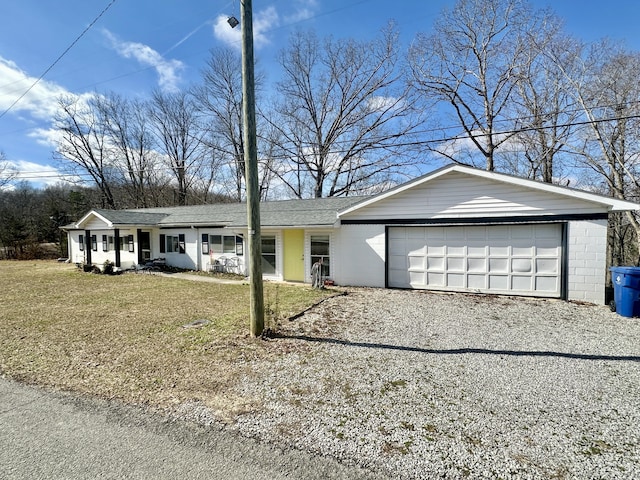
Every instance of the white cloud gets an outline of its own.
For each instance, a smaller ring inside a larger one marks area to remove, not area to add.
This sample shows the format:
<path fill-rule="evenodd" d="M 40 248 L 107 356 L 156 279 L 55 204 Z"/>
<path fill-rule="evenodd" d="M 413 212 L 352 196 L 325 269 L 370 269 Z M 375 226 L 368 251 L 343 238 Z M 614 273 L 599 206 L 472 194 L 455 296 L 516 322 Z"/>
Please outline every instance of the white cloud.
<path fill-rule="evenodd" d="M 65 181 L 76 183 L 80 181 L 80 177 L 65 175 L 60 172 L 57 168 L 47 165 L 40 164 L 23 160 L 7 161 L 8 167 L 16 174 L 11 183 L 14 185 L 19 182 L 23 181 L 27 181 L 38 186 L 56 185 Z M 8 189 L 14 188 L 11 186 L 7 186 Z"/>
<path fill-rule="evenodd" d="M 153 67 L 158 75 L 158 82 L 161 89 L 167 92 L 173 92 L 179 90 L 179 85 L 181 81 L 179 72 L 184 69 L 184 65 L 181 61 L 173 59 L 166 59 L 159 53 L 147 45 L 141 43 L 121 41 L 117 37 L 107 30 L 103 28 L 103 33 L 110 43 L 112 47 L 118 54 L 127 59 L 133 59 L 146 66 Z"/>
<path fill-rule="evenodd" d="M 62 135 L 59 129 L 52 128 L 35 128 L 30 131 L 27 136 L 34 139 L 36 142 L 42 146 L 55 148 L 60 140 Z"/>
<path fill-rule="evenodd" d="M 288 24 L 303 21 L 308 19 L 315 15 L 318 4 L 318 0 L 298 0 L 293 2 L 296 9 L 293 13 L 285 16 L 283 21 Z"/>
<path fill-rule="evenodd" d="M 258 49 L 270 43 L 269 32 L 280 25 L 279 15 L 274 7 L 270 7 L 253 15 L 253 30 L 254 48 Z M 228 23 L 229 15 L 219 15 L 213 23 L 213 29 L 214 37 L 219 40 L 234 48 L 240 49 L 242 44 L 241 41 L 241 24 L 232 29 Z"/>
<path fill-rule="evenodd" d="M 0 57 L 0 114 L 10 108 L 13 113 L 25 113 L 37 119 L 46 120 L 53 118 L 57 110 L 57 98 L 63 95 L 67 95 L 70 93 L 62 87 L 46 80 L 37 81 L 37 77 L 32 77 L 18 67 L 14 62 Z"/>

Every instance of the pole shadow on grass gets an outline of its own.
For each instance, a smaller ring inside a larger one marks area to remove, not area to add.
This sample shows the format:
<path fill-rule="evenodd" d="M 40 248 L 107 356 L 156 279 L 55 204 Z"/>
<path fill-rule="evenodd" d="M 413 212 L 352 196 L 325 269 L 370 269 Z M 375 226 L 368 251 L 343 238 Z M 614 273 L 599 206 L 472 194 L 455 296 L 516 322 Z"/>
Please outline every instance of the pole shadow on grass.
<path fill-rule="evenodd" d="M 571 353 L 548 351 L 528 351 L 502 350 L 475 348 L 435 349 L 366 342 L 354 342 L 346 340 L 331 338 L 314 337 L 305 335 L 290 335 L 275 333 L 272 338 L 290 339 L 316 343 L 323 343 L 354 347 L 379 349 L 396 351 L 413 352 L 429 354 L 446 355 L 479 354 L 524 357 L 555 357 L 571 359 L 588 360 L 600 360 L 621 361 L 640 362 L 640 356 L 633 356 Z"/>

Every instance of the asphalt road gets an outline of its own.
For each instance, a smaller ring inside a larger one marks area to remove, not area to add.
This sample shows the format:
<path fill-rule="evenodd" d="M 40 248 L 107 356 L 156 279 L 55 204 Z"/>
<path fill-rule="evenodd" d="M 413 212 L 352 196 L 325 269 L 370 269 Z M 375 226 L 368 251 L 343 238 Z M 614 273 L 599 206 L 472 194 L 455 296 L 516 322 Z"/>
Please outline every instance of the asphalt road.
<path fill-rule="evenodd" d="M 238 437 L 218 427 L 208 427 L 182 422 L 170 421 L 163 417 L 145 412 L 139 408 L 98 400 L 76 397 L 70 394 L 49 392 L 0 378 L 0 478 L 8 480 L 27 479 L 243 479 L 359 479 L 372 478 L 360 469 L 344 466 L 330 459 L 314 457 L 300 451 L 284 452 L 249 439 Z"/>

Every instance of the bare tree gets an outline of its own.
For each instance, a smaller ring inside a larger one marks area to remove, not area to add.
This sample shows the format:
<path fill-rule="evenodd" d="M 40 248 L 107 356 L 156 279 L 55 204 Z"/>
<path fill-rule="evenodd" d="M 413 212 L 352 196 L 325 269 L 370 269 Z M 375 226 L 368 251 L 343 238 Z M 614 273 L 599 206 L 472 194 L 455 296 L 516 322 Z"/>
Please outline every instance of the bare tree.
<path fill-rule="evenodd" d="M 409 57 L 413 85 L 429 101 L 438 102 L 441 109 L 446 109 L 453 126 L 461 128 L 461 133 L 473 147 L 471 152 L 481 153 L 486 170 L 494 170 L 496 150 L 509 141 L 514 134 L 515 120 L 511 118 L 513 93 L 527 60 L 529 45 L 526 33 L 537 27 L 531 20 L 538 19 L 522 0 L 458 0 L 452 10 L 444 10 L 435 23 L 433 35 L 418 34 L 410 50 Z M 432 149 L 454 162 L 463 163 L 460 157 L 462 153 L 458 148 L 451 149 L 451 142 L 435 145 Z M 443 137 L 459 137 L 458 132 L 452 135 L 450 129 L 443 129 Z M 473 153 L 468 162 L 475 164 Z"/>
<path fill-rule="evenodd" d="M 244 161 L 244 151 L 242 131 L 242 86 L 241 61 L 240 54 L 232 49 L 224 49 L 211 50 L 211 56 L 203 73 L 203 84 L 194 90 L 194 94 L 197 100 L 199 109 L 204 116 L 203 123 L 208 125 L 209 131 L 209 143 L 213 155 L 217 154 L 223 158 L 222 162 L 225 166 L 226 173 L 231 180 L 229 183 L 233 186 L 232 196 L 239 201 L 243 198 L 243 189 L 245 172 Z"/>
<path fill-rule="evenodd" d="M 72 174 L 88 175 L 99 189 L 102 196 L 102 208 L 116 209 L 116 203 L 112 188 L 117 182 L 117 166 L 109 148 L 109 136 L 97 113 L 96 102 L 99 102 L 95 97 L 86 101 L 80 98 L 67 96 L 59 99 L 59 112 L 55 119 L 55 126 L 59 133 L 54 154 L 55 158 L 64 161 L 64 166 L 70 170 Z"/>
<path fill-rule="evenodd" d="M 0 150 L 0 189 L 10 184 L 15 178 L 17 174 L 14 167 L 10 164 L 4 152 Z"/>
<path fill-rule="evenodd" d="M 581 71 L 566 74 L 571 81 L 575 99 L 581 110 L 584 126 L 573 144 L 574 151 L 581 159 L 581 164 L 589 169 L 604 185 L 603 191 L 614 197 L 638 202 L 640 195 L 640 86 L 637 81 L 640 76 L 640 53 L 627 51 L 619 46 L 605 42 L 591 46 L 584 58 Z M 620 216 L 612 216 L 612 239 L 618 239 L 618 245 L 612 245 L 610 261 L 614 264 L 629 262 L 638 264 L 640 248 L 640 224 L 635 212 L 625 212 L 624 219 Z M 624 232 L 630 226 L 633 232 L 632 241 Z"/>
<path fill-rule="evenodd" d="M 574 100 L 571 84 L 566 78 L 564 72 L 572 71 L 580 56 L 580 46 L 572 39 L 562 34 L 560 20 L 544 11 L 544 18 L 537 22 L 538 28 L 528 32 L 530 48 L 521 72 L 514 98 L 515 116 L 519 122 L 516 126 L 518 134 L 513 140 L 517 165 L 511 164 L 509 170 L 513 173 L 550 183 L 560 181 L 562 176 L 561 153 L 568 150 L 566 146 L 571 140 L 575 123 L 581 114 Z M 520 167 L 524 164 L 524 172 Z"/>
<path fill-rule="evenodd" d="M 109 137 L 109 143 L 116 166 L 121 176 L 120 183 L 127 198 L 124 203 L 130 206 L 144 208 L 159 205 L 158 193 L 167 183 L 168 177 L 162 173 L 157 160 L 157 154 L 153 150 L 151 127 L 149 122 L 147 104 L 136 100 L 128 100 L 112 92 L 96 98 L 95 105 L 96 112 L 103 126 L 105 132 Z"/>
<path fill-rule="evenodd" d="M 152 120 L 157 146 L 167 161 L 167 165 L 176 181 L 178 196 L 177 205 L 186 205 L 190 188 L 203 174 L 203 131 L 200 127 L 197 117 L 195 106 L 190 95 L 184 92 L 174 93 L 165 93 L 154 91 L 149 111 Z"/>
<path fill-rule="evenodd" d="M 336 40 L 328 38 L 321 42 L 313 33 L 299 33 L 291 37 L 289 45 L 280 55 L 280 63 L 283 68 L 283 79 L 278 84 L 277 114 L 270 119 L 272 127 L 278 131 L 280 155 L 274 173 L 293 195 L 299 197 L 311 196 L 316 197 L 348 195 L 385 184 L 393 175 L 407 170 L 412 162 L 401 155 L 401 137 L 410 132 L 415 125 L 412 121 L 413 105 L 399 80 L 397 32 L 390 26 L 376 40 L 359 42 L 349 39 Z"/>

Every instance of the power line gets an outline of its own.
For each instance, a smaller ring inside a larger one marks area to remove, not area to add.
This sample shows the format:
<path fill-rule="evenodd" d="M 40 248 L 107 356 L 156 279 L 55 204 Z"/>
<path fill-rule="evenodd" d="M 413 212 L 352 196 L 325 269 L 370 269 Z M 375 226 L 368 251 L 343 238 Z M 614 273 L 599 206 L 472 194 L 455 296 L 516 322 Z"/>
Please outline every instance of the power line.
<path fill-rule="evenodd" d="M 54 61 L 35 81 L 25 92 L 21 95 L 4 111 L 0 115 L 0 119 L 6 114 L 21 100 L 41 81 L 44 77 L 75 45 L 110 8 L 117 0 L 112 0 L 77 37 L 73 41 Z"/>

